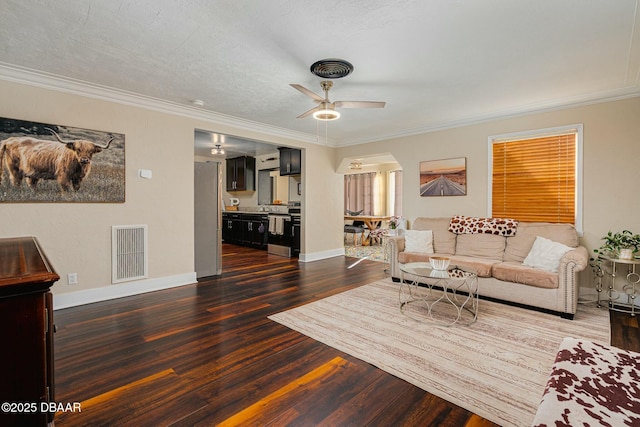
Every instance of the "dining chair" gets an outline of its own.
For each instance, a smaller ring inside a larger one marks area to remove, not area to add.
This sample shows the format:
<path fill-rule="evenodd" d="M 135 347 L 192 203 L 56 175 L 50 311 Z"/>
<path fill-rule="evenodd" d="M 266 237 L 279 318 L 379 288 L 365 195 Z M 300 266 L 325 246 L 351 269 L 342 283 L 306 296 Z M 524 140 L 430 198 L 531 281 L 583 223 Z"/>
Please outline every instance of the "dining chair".
<path fill-rule="evenodd" d="M 345 237 L 346 239 L 347 234 L 353 234 L 354 247 L 357 246 L 357 235 L 360 234 L 362 235 L 361 238 L 364 238 L 364 234 L 365 230 L 364 223 L 363 221 L 353 221 L 352 225 L 344 225 L 344 229 Z"/>

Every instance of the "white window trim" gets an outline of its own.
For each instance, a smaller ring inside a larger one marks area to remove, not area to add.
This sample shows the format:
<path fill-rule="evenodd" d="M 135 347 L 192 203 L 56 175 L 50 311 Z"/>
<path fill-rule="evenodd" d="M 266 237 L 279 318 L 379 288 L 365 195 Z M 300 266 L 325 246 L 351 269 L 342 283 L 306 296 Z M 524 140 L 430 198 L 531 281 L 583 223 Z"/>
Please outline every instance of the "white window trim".
<path fill-rule="evenodd" d="M 583 236 L 583 123 L 550 128 L 517 132 L 513 133 L 489 136 L 488 139 L 488 193 L 487 216 L 492 217 L 492 186 L 493 164 L 493 152 L 492 145 L 495 143 L 510 140 L 527 139 L 541 137 L 558 134 L 566 132 L 576 131 L 577 135 L 576 160 L 576 185 L 575 204 L 576 210 L 575 227 L 579 236 Z"/>

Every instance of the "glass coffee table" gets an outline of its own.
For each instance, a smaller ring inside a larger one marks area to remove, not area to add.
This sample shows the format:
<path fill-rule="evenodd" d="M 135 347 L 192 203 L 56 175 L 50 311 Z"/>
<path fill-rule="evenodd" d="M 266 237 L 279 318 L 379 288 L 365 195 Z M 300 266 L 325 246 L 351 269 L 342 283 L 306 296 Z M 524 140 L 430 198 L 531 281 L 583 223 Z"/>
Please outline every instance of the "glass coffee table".
<path fill-rule="evenodd" d="M 464 325 L 469 325 L 477 321 L 478 307 L 478 282 L 476 273 L 469 269 L 453 265 L 444 270 L 433 269 L 430 263 L 422 262 L 400 264 L 401 278 L 399 292 L 400 309 L 403 314 L 418 321 L 430 321 L 443 326 Z"/>

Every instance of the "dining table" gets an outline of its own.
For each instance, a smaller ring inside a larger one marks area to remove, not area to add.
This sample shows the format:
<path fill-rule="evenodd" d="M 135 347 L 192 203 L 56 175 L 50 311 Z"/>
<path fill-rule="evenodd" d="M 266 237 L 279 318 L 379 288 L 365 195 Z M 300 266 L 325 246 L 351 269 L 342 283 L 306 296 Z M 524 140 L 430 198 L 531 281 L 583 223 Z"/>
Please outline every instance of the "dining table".
<path fill-rule="evenodd" d="M 372 215 L 345 215 L 344 218 L 345 220 L 360 221 L 364 222 L 365 225 L 369 231 L 374 230 L 384 221 L 388 221 L 392 218 L 390 216 Z M 369 235 L 365 238 L 363 233 L 363 245 L 370 244 L 371 240 Z"/>

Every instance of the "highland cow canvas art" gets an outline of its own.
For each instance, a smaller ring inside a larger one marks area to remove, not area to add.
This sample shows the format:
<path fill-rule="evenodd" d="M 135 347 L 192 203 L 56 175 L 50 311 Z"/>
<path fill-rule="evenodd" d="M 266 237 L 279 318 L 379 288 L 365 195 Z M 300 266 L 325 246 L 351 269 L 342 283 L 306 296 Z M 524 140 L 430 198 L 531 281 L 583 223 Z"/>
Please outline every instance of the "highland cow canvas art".
<path fill-rule="evenodd" d="M 125 138 L 123 134 L 6 118 L 0 118 L 0 202 L 10 203 L 27 202 L 69 202 L 100 203 L 125 203 Z"/>

